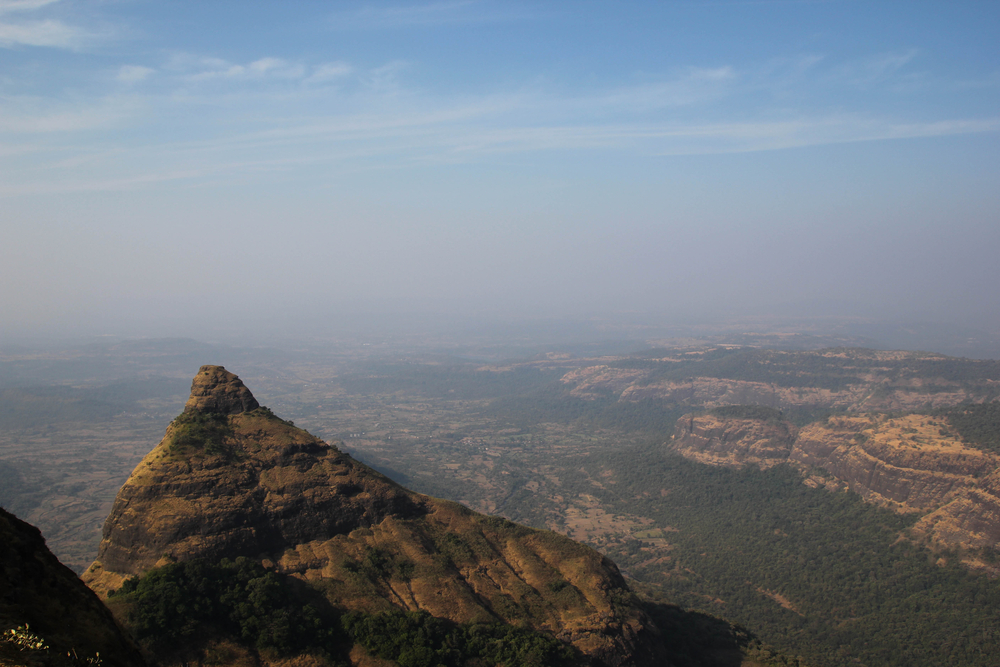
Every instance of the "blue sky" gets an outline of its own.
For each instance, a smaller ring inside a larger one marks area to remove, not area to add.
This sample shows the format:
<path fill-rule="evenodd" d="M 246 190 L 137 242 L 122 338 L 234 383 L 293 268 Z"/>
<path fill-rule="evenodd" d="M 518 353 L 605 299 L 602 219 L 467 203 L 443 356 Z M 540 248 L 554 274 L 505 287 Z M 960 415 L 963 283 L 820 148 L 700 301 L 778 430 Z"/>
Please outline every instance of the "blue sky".
<path fill-rule="evenodd" d="M 0 0 L 0 262 L 2 329 L 8 335 L 42 332 L 197 335 L 213 319 L 234 327 L 263 327 L 299 314 L 331 324 L 359 313 L 423 312 L 491 317 L 582 316 L 640 312 L 686 321 L 762 315 L 851 316 L 962 323 L 999 329 L 1000 239 L 1000 2 L 498 2 L 467 0 L 415 3 Z"/>

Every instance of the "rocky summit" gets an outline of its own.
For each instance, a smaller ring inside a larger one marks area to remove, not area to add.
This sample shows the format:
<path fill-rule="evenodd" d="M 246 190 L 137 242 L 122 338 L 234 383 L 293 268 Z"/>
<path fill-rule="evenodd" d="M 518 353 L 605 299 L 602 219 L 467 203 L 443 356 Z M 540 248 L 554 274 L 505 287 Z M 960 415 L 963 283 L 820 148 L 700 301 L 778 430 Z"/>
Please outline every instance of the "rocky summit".
<path fill-rule="evenodd" d="M 237 376 L 219 366 L 203 366 L 195 377 L 187 407 L 168 427 L 162 441 L 143 459 L 121 489 L 104 527 L 98 557 L 82 579 L 104 598 L 138 576 L 179 563 L 245 558 L 323 598 L 339 613 L 373 614 L 396 610 L 425 612 L 453 623 L 508 623 L 556 637 L 574 650 L 579 662 L 593 665 L 662 664 L 662 645 L 613 562 L 593 550 L 553 532 L 527 528 L 499 518 L 478 514 L 460 505 L 411 492 L 259 405 Z"/>
<path fill-rule="evenodd" d="M 211 413 L 227 415 L 248 412 L 258 408 L 259 404 L 250 391 L 236 375 L 227 371 L 221 366 L 206 365 L 200 368 L 192 383 L 191 394 L 183 411 L 187 413 Z"/>

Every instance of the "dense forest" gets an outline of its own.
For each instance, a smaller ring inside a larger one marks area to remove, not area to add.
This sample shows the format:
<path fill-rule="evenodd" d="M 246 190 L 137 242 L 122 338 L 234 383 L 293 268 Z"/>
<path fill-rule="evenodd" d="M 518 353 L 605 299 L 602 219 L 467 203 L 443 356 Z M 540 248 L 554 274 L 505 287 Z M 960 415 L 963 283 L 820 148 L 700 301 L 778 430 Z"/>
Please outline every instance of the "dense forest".
<path fill-rule="evenodd" d="M 302 582 L 264 569 L 260 564 L 245 557 L 213 563 L 202 559 L 167 565 L 128 580 L 111 595 L 110 604 L 144 648 L 158 655 L 186 659 L 227 638 L 275 659 L 306 652 L 325 657 L 335 665 L 348 665 L 347 655 L 354 642 L 362 645 L 373 655 L 398 663 L 402 667 L 491 667 L 495 665 L 523 665 L 527 667 L 557 667 L 578 664 L 581 660 L 568 646 L 547 634 L 503 624 L 457 624 L 419 612 L 344 613 L 330 605 L 319 591 Z"/>
<path fill-rule="evenodd" d="M 611 454 L 592 464 L 592 475 L 612 472 L 615 483 L 589 489 L 609 511 L 652 517 L 670 545 L 664 549 L 638 535 L 609 554 L 624 568 L 664 599 L 746 624 L 790 652 L 819 665 L 911 665 L 916 664 L 995 665 L 994 648 L 1000 640 L 1000 582 L 969 573 L 945 554 L 935 554 L 903 537 L 913 519 L 865 504 L 852 493 L 833 493 L 804 486 L 797 472 L 787 468 L 733 470 L 699 465 L 650 444 Z"/>
<path fill-rule="evenodd" d="M 947 417 L 949 423 L 967 444 L 987 451 L 1000 452 L 1000 402 L 978 404 L 962 404 L 957 406 L 936 411 L 937 414 Z"/>

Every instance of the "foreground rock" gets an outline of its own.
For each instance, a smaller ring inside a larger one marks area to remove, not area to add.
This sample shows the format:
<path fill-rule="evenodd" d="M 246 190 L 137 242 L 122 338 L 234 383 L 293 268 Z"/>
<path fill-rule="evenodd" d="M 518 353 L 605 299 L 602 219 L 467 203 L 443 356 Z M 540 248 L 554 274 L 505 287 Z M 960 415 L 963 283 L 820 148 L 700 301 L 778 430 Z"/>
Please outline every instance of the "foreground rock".
<path fill-rule="evenodd" d="M 61 564 L 48 549 L 38 529 L 0 508 L 0 633 L 27 626 L 27 631 L 20 633 L 23 638 L 29 633 L 45 643 L 48 649 L 25 650 L 10 641 L 0 641 L 0 665 L 73 665 L 75 661 L 66 657 L 68 652 L 80 660 L 99 657 L 103 664 L 116 667 L 140 667 L 145 664 L 137 649 L 119 628 L 111 614 L 94 593 L 87 588 L 70 569 Z"/>
<path fill-rule="evenodd" d="M 164 439 L 148 454 L 121 489 L 105 525 L 98 557 L 83 579 L 105 598 L 128 578 L 171 563 L 196 559 L 251 558 L 276 572 L 311 583 L 338 610 L 370 613 L 395 609 L 426 612 L 459 623 L 492 622 L 515 623 L 552 634 L 576 648 L 584 661 L 602 665 L 662 664 L 662 647 L 614 564 L 591 549 L 552 532 L 529 529 L 495 517 L 477 514 L 460 505 L 412 493 L 260 406 L 235 375 L 218 366 L 201 367 L 185 410 L 168 428 Z"/>

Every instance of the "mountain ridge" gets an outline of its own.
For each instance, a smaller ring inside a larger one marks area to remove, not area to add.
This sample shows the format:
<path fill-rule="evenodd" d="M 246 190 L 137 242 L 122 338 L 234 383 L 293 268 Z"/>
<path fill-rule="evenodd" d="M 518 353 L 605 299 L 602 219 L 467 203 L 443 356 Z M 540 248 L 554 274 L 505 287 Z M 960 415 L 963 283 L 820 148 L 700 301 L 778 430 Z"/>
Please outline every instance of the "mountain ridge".
<path fill-rule="evenodd" d="M 106 523 L 97 559 L 82 579 L 105 599 L 132 577 L 174 563 L 245 556 L 276 572 L 316 586 L 333 606 L 346 612 L 422 611 L 459 623 L 514 623 L 551 634 L 575 648 L 583 661 L 597 665 L 655 664 L 663 655 L 654 628 L 612 562 L 595 551 L 552 532 L 522 527 L 500 518 L 480 515 L 458 504 L 412 493 L 261 407 L 235 375 L 218 366 L 203 366 L 194 380 L 188 405 L 122 487 Z"/>

